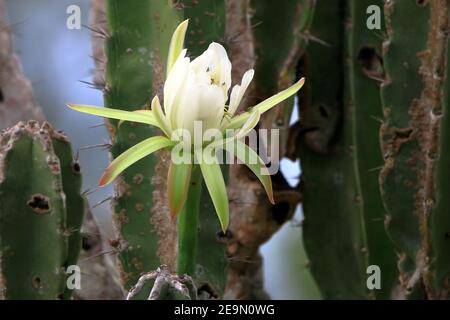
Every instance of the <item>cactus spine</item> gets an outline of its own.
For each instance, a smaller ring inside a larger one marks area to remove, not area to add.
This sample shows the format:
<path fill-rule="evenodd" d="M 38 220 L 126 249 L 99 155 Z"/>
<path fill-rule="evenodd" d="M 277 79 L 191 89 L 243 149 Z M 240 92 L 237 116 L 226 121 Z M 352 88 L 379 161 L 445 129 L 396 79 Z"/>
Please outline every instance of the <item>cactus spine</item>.
<path fill-rule="evenodd" d="M 65 135 L 52 129 L 48 123 L 41 124 L 31 121 L 26 124 L 21 122 L 12 128 L 2 131 L 0 138 L 0 285 L 0 296 L 9 299 L 58 299 L 67 298 L 71 295 L 66 288 L 66 276 L 65 269 L 70 265 L 76 263 L 80 249 L 80 230 L 85 208 L 83 199 L 80 193 L 81 178 L 79 165 L 73 161 L 71 147 Z"/>

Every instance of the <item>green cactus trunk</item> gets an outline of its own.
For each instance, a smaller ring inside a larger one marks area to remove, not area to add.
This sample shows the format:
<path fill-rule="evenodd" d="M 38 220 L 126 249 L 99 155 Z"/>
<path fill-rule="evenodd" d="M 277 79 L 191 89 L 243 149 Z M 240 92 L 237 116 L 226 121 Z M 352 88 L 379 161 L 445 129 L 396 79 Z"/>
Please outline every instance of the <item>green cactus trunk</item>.
<path fill-rule="evenodd" d="M 366 28 L 366 8 L 373 4 L 381 6 L 381 1 L 348 1 L 318 2 L 311 34 L 318 40 L 310 43 L 300 71 L 308 79 L 307 90 L 300 103 L 303 135 L 301 139 L 300 155 L 302 170 L 302 185 L 304 194 L 303 207 L 305 217 L 303 234 L 306 250 L 310 259 L 311 270 L 325 298 L 388 298 L 395 282 L 395 267 L 394 252 L 385 232 L 383 222 L 385 213 L 378 188 L 377 169 L 383 164 L 378 144 L 378 131 L 381 114 L 381 102 L 379 96 L 379 83 L 382 76 L 382 68 L 380 59 L 381 41 L 377 32 Z M 378 265 L 382 271 L 381 289 L 370 292 L 365 282 L 369 276 L 366 272 L 369 265 Z"/>
<path fill-rule="evenodd" d="M 76 264 L 81 244 L 80 230 L 85 210 L 84 200 L 80 192 L 81 178 L 79 165 L 73 160 L 71 147 L 65 135 L 52 129 L 48 123 L 41 124 L 31 121 L 26 124 L 20 123 L 13 127 L 2 132 L 0 138 L 0 289 L 0 296 L 9 299 L 61 299 L 70 297 L 70 291 L 66 287 L 66 267 Z"/>
<path fill-rule="evenodd" d="M 449 54 L 448 36 L 450 5 L 447 1 L 438 0 L 426 2 L 391 1 L 385 5 L 387 37 L 384 43 L 383 59 L 385 64 L 386 76 L 382 89 L 384 121 L 380 134 L 385 163 L 380 175 L 380 185 L 388 216 L 386 223 L 387 230 L 399 253 L 398 264 L 402 291 L 400 297 L 415 298 L 444 299 L 449 297 L 450 259 L 449 227 L 450 223 L 448 192 L 448 182 L 450 178 L 448 170 L 449 136 L 448 93 L 450 70 L 448 62 Z M 410 33 L 411 16 L 414 16 L 414 38 Z"/>
<path fill-rule="evenodd" d="M 177 25 L 181 21 L 179 11 L 174 9 L 168 0 L 107 0 L 107 17 L 109 37 L 106 41 L 105 51 L 107 56 L 105 97 L 105 106 L 130 111 L 141 109 L 148 109 L 152 97 L 162 86 L 165 74 L 164 70 L 171 36 Z M 141 273 L 156 269 L 161 263 L 157 254 L 159 237 L 156 227 L 152 222 L 153 193 L 154 189 L 151 179 L 155 174 L 156 156 L 149 156 L 126 170 L 116 182 L 116 195 L 113 202 L 114 217 L 119 235 L 118 257 L 123 285 L 128 290 L 136 283 Z M 126 123 L 120 124 L 116 121 L 109 121 L 109 131 L 112 143 L 111 153 L 114 158 L 132 146 L 148 137 L 156 135 L 156 130 L 142 124 Z"/>

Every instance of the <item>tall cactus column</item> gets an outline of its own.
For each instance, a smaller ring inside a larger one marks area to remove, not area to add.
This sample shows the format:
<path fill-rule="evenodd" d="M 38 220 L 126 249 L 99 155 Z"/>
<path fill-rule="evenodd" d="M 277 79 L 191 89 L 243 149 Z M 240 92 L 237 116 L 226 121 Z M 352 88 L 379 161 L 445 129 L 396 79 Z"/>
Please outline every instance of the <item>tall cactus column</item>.
<path fill-rule="evenodd" d="M 363 211 L 360 187 L 356 178 L 355 163 L 354 119 L 351 106 L 343 102 L 343 84 L 345 77 L 342 66 L 344 47 L 345 28 L 343 21 L 344 0 L 330 2 L 318 1 L 311 33 L 321 42 L 311 42 L 308 47 L 305 61 L 300 71 L 308 79 L 306 96 L 301 97 L 300 106 L 302 125 L 306 133 L 301 139 L 300 154 L 302 171 L 303 209 L 305 218 L 303 226 L 304 245 L 310 260 L 310 268 L 324 298 L 366 298 L 365 277 L 365 269 L 367 265 L 367 244 L 364 229 Z"/>
<path fill-rule="evenodd" d="M 381 6 L 383 1 L 340 0 L 332 3 L 318 2 L 311 34 L 315 40 L 309 43 L 305 60 L 301 63 L 300 73 L 306 72 L 308 90 L 306 96 L 300 96 L 301 128 L 300 156 L 302 171 L 303 208 L 305 217 L 303 227 L 305 248 L 310 259 L 310 268 L 325 298 L 389 298 L 395 283 L 396 271 L 394 251 L 384 228 L 385 211 L 378 186 L 378 172 L 383 163 L 379 146 L 378 135 L 382 113 L 379 88 L 383 75 L 381 57 L 382 41 L 378 31 L 366 28 L 367 7 L 374 4 Z M 369 264 L 377 266 L 381 269 L 381 288 L 371 290 L 367 285 Z"/>
<path fill-rule="evenodd" d="M 173 8 L 170 1 L 162 0 L 107 0 L 108 37 L 105 49 L 107 60 L 106 70 L 105 107 L 127 110 L 149 109 L 150 100 L 155 92 L 161 88 L 165 77 L 164 67 L 171 35 L 180 21 L 179 12 Z M 165 222 L 164 217 L 169 215 L 163 208 L 152 214 L 154 188 L 152 181 L 157 161 L 154 155 L 143 159 L 125 171 L 115 184 L 116 195 L 113 202 L 114 217 L 119 236 L 118 256 L 120 263 L 123 284 L 127 290 L 136 283 L 141 273 L 154 270 L 160 265 L 160 258 L 157 254 L 160 237 L 164 232 L 158 229 L 160 221 Z M 110 121 L 108 127 L 112 143 L 111 154 L 116 157 L 130 147 L 154 134 L 153 129 L 145 125 L 129 123 L 120 124 L 116 121 Z M 163 218 L 155 220 L 154 215 L 160 214 Z M 173 242 L 177 239 L 166 239 Z"/>
<path fill-rule="evenodd" d="M 448 182 L 450 178 L 448 169 L 449 137 L 449 89 L 450 66 L 448 62 L 449 56 L 449 21 L 450 5 L 447 0 L 414 2 L 402 1 L 391 1 L 385 5 L 386 26 L 388 38 L 385 40 L 383 56 L 386 70 L 386 77 L 382 90 L 384 121 L 380 134 L 385 163 L 380 175 L 380 185 L 388 216 L 386 223 L 387 230 L 399 252 L 398 264 L 400 273 L 401 295 L 408 298 L 448 298 L 450 286 L 450 251 L 449 232 L 450 218 L 449 211 Z M 414 15 L 414 37 L 411 38 L 410 19 Z"/>
<path fill-rule="evenodd" d="M 372 30 L 367 27 L 367 8 L 372 5 L 376 5 L 381 8 L 383 4 L 383 0 L 348 0 L 346 14 L 346 56 L 345 60 L 346 74 L 346 91 L 345 103 L 353 110 L 354 128 L 355 158 L 357 166 L 357 172 L 361 192 L 362 206 L 364 213 L 364 225 L 367 241 L 368 264 L 378 266 L 381 272 L 380 288 L 371 291 L 371 297 L 386 299 L 391 297 L 392 290 L 397 282 L 396 257 L 394 249 L 384 227 L 384 221 L 386 213 L 381 197 L 378 181 L 378 175 L 383 162 L 382 154 L 379 145 L 379 130 L 381 125 L 382 113 L 380 90 L 383 74 L 383 68 L 381 56 L 382 46 L 382 40 L 379 34 L 384 30 Z"/>

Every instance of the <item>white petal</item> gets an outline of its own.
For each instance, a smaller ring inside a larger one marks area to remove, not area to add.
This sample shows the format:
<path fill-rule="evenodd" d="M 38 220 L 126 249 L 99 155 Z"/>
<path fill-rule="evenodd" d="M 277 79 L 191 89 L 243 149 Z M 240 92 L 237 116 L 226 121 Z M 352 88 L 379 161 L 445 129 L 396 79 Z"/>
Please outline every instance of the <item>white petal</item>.
<path fill-rule="evenodd" d="M 216 84 L 222 88 L 225 97 L 229 96 L 228 95 L 228 91 L 231 86 L 231 70 L 232 66 L 225 49 L 223 46 L 214 42 L 208 47 L 208 51 L 212 51 L 212 66 L 211 64 L 212 72 L 212 78 Z"/>
<path fill-rule="evenodd" d="M 189 71 L 189 58 L 185 58 L 186 52 L 185 48 L 178 57 L 167 78 L 164 85 L 164 110 L 167 118 L 170 119 L 173 112 L 172 112 L 174 105 L 175 100 L 177 100 L 177 96 L 180 94 L 181 88 L 184 84 Z"/>
<path fill-rule="evenodd" d="M 206 72 L 207 70 L 210 66 L 212 62 L 212 52 L 208 49 L 205 51 L 199 56 L 192 61 L 191 64 L 192 69 L 197 73 L 200 72 Z"/>
<path fill-rule="evenodd" d="M 229 105 L 228 112 L 231 116 L 233 116 L 237 109 L 245 93 L 253 78 L 254 74 L 254 70 L 250 68 L 243 76 L 241 83 L 241 85 L 235 85 L 232 90 L 230 97 L 230 101 Z"/>
<path fill-rule="evenodd" d="M 200 106 L 199 111 L 199 119 L 203 121 L 204 130 L 212 128 L 219 128 L 222 119 L 224 114 L 225 99 L 222 94 L 222 90 L 217 86 L 201 86 L 200 90 L 199 103 Z"/>

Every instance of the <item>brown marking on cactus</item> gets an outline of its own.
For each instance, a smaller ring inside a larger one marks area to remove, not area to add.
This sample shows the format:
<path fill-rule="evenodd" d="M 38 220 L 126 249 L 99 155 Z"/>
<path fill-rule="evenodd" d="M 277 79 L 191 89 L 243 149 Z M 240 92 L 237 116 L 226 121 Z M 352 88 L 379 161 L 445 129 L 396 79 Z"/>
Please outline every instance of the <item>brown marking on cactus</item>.
<path fill-rule="evenodd" d="M 136 257 L 132 257 L 134 258 L 129 262 L 129 266 L 134 268 L 135 270 L 142 271 L 144 270 L 144 265 L 142 261 Z"/>
<path fill-rule="evenodd" d="M 216 300 L 220 298 L 220 295 L 217 290 L 213 288 L 213 287 L 210 283 L 206 282 L 204 283 L 198 284 L 197 295 L 198 296 L 207 299 L 214 299 Z"/>
<path fill-rule="evenodd" d="M 425 7 L 427 4 L 428 6 L 429 0 L 416 0 L 417 5 L 423 7 Z"/>
<path fill-rule="evenodd" d="M 75 174 L 79 174 L 81 173 L 81 169 L 80 165 L 78 161 L 74 161 L 72 164 L 71 168 L 72 170 Z"/>
<path fill-rule="evenodd" d="M 36 213 L 40 215 L 47 214 L 51 212 L 50 200 L 47 196 L 40 194 L 34 194 L 36 195 L 32 195 L 31 199 L 27 202 L 27 206 L 28 206 Z"/>
<path fill-rule="evenodd" d="M 114 219 L 116 223 L 119 228 L 125 224 L 127 224 L 129 221 L 129 219 L 125 208 L 121 209 L 119 213 L 116 214 Z"/>
<path fill-rule="evenodd" d="M 420 216 L 420 227 L 422 243 L 421 248 L 423 255 L 420 264 L 422 267 L 423 280 L 428 297 L 432 299 L 439 298 L 444 298 L 434 285 L 434 273 L 428 271 L 430 267 L 429 260 L 424 259 L 433 252 L 431 236 L 429 233 L 429 220 L 434 208 L 436 161 L 432 158 L 425 156 L 431 152 L 435 154 L 439 157 L 439 141 L 442 115 L 436 115 L 435 110 L 441 110 L 443 91 L 444 70 L 446 69 L 446 56 L 448 49 L 448 34 L 446 31 L 450 26 L 448 15 L 450 8 L 450 4 L 445 0 L 437 0 L 430 3 L 430 28 L 427 43 L 428 53 L 421 58 L 421 63 L 420 74 L 422 75 L 424 86 L 418 105 L 420 111 L 419 126 L 419 132 L 420 138 L 418 139 L 420 146 L 423 151 L 423 160 L 425 167 L 421 173 L 420 180 L 423 184 L 423 190 L 419 190 L 416 204 L 421 213 Z M 428 1 L 423 1 L 425 6 Z"/>
<path fill-rule="evenodd" d="M 136 174 L 133 178 L 133 183 L 137 185 L 141 184 L 143 182 L 144 178 L 145 177 L 141 174 Z"/>
<path fill-rule="evenodd" d="M 36 289 L 38 289 L 42 288 L 43 285 L 42 284 L 41 278 L 38 276 L 34 276 L 31 281 L 32 287 Z"/>
<path fill-rule="evenodd" d="M 144 204 L 140 203 L 137 203 L 135 206 L 135 208 L 137 212 L 141 212 L 143 211 L 145 207 Z"/>
<path fill-rule="evenodd" d="M 382 69 L 382 64 L 383 64 L 381 56 L 377 52 L 374 47 L 365 46 L 360 49 L 358 53 L 357 60 L 361 67 L 362 71 L 368 78 L 383 82 L 384 76 Z"/>

